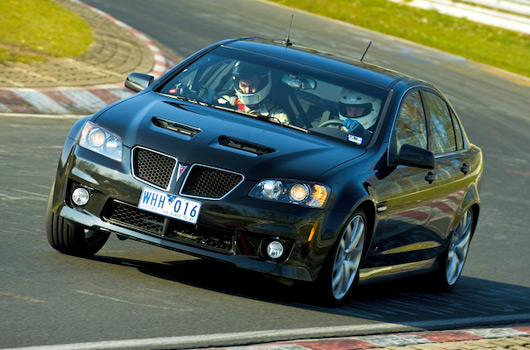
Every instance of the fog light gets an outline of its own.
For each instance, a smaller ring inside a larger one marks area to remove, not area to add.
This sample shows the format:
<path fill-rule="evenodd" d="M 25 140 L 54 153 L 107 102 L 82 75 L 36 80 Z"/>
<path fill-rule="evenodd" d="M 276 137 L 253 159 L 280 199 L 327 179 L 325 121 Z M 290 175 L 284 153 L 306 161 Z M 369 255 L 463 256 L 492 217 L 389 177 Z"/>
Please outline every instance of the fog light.
<path fill-rule="evenodd" d="M 284 249 L 283 245 L 278 241 L 273 241 L 268 244 L 267 249 L 267 253 L 269 257 L 273 259 L 277 259 L 281 257 L 283 255 Z"/>
<path fill-rule="evenodd" d="M 83 206 L 87 204 L 90 197 L 90 195 L 87 189 L 80 187 L 74 190 L 72 194 L 72 200 L 75 205 L 79 206 Z"/>

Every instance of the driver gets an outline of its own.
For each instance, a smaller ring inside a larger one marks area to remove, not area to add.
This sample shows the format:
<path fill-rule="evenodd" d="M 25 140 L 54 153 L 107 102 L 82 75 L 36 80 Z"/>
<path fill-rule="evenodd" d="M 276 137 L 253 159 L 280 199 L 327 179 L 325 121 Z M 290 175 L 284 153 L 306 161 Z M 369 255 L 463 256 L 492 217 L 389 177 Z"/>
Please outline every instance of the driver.
<path fill-rule="evenodd" d="M 274 104 L 269 97 L 272 84 L 271 70 L 264 67 L 242 61 L 238 61 L 234 66 L 232 72 L 232 79 L 234 84 L 235 96 L 223 95 L 217 102 L 221 104 L 229 104 L 233 107 L 238 110 L 257 115 L 264 116 L 283 124 L 289 124 L 288 117 L 284 110 Z"/>
<path fill-rule="evenodd" d="M 372 130 L 376 123 L 381 106 L 381 101 L 374 97 L 345 87 L 340 94 L 338 103 L 339 107 L 339 117 L 343 122 L 342 130 L 357 137 L 356 142 L 362 144 L 364 140 L 368 139 L 373 131 Z"/>

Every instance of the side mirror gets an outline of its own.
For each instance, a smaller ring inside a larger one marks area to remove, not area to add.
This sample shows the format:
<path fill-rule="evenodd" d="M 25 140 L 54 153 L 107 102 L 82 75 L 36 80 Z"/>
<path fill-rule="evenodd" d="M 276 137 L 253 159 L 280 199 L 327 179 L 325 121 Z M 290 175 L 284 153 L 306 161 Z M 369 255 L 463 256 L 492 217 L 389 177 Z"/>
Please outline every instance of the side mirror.
<path fill-rule="evenodd" d="M 125 87 L 135 92 L 139 92 L 143 90 L 149 86 L 154 80 L 153 76 L 141 73 L 130 73 L 125 81 Z"/>
<path fill-rule="evenodd" d="M 427 150 L 408 144 L 404 144 L 401 148 L 399 154 L 393 156 L 391 162 L 395 165 L 403 165 L 421 168 L 430 169 L 434 169 L 435 165 L 435 161 L 433 153 Z"/>

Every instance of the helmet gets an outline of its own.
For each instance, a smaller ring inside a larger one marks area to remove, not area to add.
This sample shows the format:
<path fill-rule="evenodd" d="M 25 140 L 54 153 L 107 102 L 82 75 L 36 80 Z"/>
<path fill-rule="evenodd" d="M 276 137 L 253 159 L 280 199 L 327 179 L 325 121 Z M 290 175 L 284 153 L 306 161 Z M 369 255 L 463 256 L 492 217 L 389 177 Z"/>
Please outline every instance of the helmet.
<path fill-rule="evenodd" d="M 348 118 L 353 118 L 362 124 L 365 129 L 372 127 L 376 122 L 381 106 L 381 100 L 375 97 L 353 90 L 348 88 L 344 88 L 339 97 L 339 116 L 341 120 Z"/>
<path fill-rule="evenodd" d="M 271 89 L 271 71 L 264 67 L 250 63 L 239 61 L 234 65 L 232 72 L 235 90 L 238 99 L 245 105 L 255 105 L 263 101 L 268 95 Z M 241 90 L 240 81 L 254 81 L 257 85 L 255 91 L 246 93 Z"/>

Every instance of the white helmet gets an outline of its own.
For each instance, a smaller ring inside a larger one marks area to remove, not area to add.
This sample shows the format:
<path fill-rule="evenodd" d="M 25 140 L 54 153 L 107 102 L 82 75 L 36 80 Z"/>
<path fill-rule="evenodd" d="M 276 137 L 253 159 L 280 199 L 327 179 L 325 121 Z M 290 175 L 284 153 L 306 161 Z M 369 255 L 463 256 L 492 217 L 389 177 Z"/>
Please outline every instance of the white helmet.
<path fill-rule="evenodd" d="M 372 96 L 353 90 L 344 87 L 339 97 L 339 116 L 341 120 L 348 118 L 353 118 L 361 123 L 365 129 L 372 127 L 375 123 L 379 114 L 381 106 L 381 100 Z M 353 106 L 358 112 L 352 114 L 351 109 Z M 347 113 L 349 109 L 351 113 Z"/>
<path fill-rule="evenodd" d="M 268 96 L 271 89 L 271 74 L 270 70 L 264 67 L 249 63 L 240 61 L 237 61 L 233 68 L 233 78 L 236 95 L 241 102 L 245 105 L 255 105 L 263 101 Z M 255 92 L 245 93 L 240 89 L 239 82 L 242 80 L 256 80 L 260 81 Z"/>

